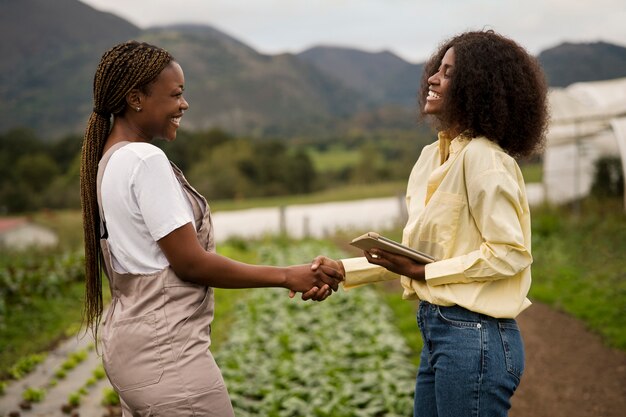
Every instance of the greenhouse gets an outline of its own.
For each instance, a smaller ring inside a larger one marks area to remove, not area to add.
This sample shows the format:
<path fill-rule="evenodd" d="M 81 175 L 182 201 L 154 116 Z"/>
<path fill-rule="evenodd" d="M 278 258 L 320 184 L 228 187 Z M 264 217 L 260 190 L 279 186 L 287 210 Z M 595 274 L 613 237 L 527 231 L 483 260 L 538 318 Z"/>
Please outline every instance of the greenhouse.
<path fill-rule="evenodd" d="M 545 198 L 548 202 L 559 204 L 574 201 L 589 194 L 593 183 L 597 160 L 604 157 L 613 157 L 621 160 L 621 171 L 626 177 L 626 78 L 604 81 L 575 83 L 565 88 L 551 89 L 549 96 L 551 117 L 543 163 L 543 182 Z M 619 175 L 619 171 L 612 173 Z"/>

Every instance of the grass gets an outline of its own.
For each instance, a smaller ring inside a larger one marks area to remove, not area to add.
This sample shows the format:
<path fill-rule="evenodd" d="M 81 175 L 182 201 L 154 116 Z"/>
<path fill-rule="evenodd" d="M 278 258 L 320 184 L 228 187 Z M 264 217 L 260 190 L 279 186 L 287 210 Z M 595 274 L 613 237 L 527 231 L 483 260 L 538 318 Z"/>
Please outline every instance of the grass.
<path fill-rule="evenodd" d="M 539 300 L 571 314 L 582 320 L 593 330 L 601 335 L 609 345 L 626 351 L 626 270 L 624 258 L 626 251 L 626 216 L 623 211 L 621 200 L 606 200 L 602 202 L 588 200 L 582 204 L 582 213 L 577 215 L 564 208 L 559 209 L 546 207 L 533 211 L 533 282 L 530 294 L 531 299 Z"/>
<path fill-rule="evenodd" d="M 84 283 L 72 283 L 66 289 L 61 296 L 53 298 L 33 297 L 27 306 L 19 306 L 8 310 L 4 317 L 4 324 L 0 329 L 0 381 L 8 375 L 8 369 L 20 359 L 29 355 L 46 351 L 53 347 L 57 342 L 68 336 L 71 331 L 79 328 L 82 318 L 82 311 L 84 287 Z"/>
<path fill-rule="evenodd" d="M 395 196 L 405 191 L 407 182 L 401 181 L 399 182 L 388 182 L 363 185 L 351 185 L 343 186 L 310 194 L 274 197 L 239 200 L 223 200 L 209 201 L 212 211 L 222 211 L 239 210 L 260 207 L 275 207 L 300 204 L 313 204 L 340 201 L 347 201 L 371 198 L 378 198 Z"/>
<path fill-rule="evenodd" d="M 311 158 L 316 171 L 317 172 L 322 173 L 332 171 L 339 171 L 343 169 L 352 167 L 358 164 L 361 157 L 360 149 L 347 149 L 343 146 L 338 145 L 334 145 L 322 152 L 314 148 L 310 149 L 308 153 Z"/>
<path fill-rule="evenodd" d="M 543 166 L 541 162 L 536 163 L 531 163 L 521 164 L 520 167 L 523 176 L 526 183 L 541 183 L 543 174 Z"/>

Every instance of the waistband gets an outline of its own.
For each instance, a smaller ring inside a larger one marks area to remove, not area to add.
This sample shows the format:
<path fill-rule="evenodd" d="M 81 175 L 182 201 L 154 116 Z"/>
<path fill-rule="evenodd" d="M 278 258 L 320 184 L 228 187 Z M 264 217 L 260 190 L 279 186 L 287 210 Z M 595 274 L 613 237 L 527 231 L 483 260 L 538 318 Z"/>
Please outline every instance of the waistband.
<path fill-rule="evenodd" d="M 516 319 L 506 318 L 497 318 L 481 313 L 477 313 L 459 305 L 445 306 L 434 304 L 420 299 L 419 306 L 419 312 L 425 311 L 423 312 L 431 311 L 436 312 L 437 310 L 442 313 L 449 313 L 455 316 L 462 317 L 470 321 L 483 322 L 491 321 L 501 323 L 516 323 Z"/>

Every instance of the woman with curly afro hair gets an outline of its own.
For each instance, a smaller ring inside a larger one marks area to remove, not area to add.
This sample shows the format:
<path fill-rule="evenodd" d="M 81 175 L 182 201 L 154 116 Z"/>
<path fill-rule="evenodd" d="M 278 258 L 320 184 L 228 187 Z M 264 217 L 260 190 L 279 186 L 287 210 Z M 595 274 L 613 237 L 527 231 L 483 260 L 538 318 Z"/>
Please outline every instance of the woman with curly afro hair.
<path fill-rule="evenodd" d="M 416 382 L 414 417 L 507 416 L 510 400 L 520 381 L 525 364 L 523 343 L 515 317 L 531 304 L 527 297 L 531 281 L 531 244 L 530 215 L 523 177 L 514 157 L 528 156 L 541 147 L 547 122 L 547 89 L 542 71 L 536 60 L 515 42 L 492 31 L 464 32 L 443 43 L 425 66 L 419 97 L 421 113 L 433 121 L 438 131 L 438 141 L 424 148 L 410 175 L 406 196 L 408 220 L 403 232 L 403 244 L 434 256 L 435 262 L 422 264 L 403 256 L 377 249 L 366 250 L 363 257 L 337 261 L 319 257 L 315 263 L 335 266 L 345 271 L 344 288 L 400 277 L 406 299 L 419 299 L 418 322 L 424 343 Z"/>
<path fill-rule="evenodd" d="M 444 43 L 425 65 L 419 98 L 422 115 L 435 115 L 437 129 L 454 135 L 463 131 L 465 137 L 484 137 L 497 143 L 505 152 L 514 157 L 526 157 L 541 149 L 547 124 L 546 96 L 547 88 L 542 70 L 536 60 L 515 42 L 491 31 L 478 32 L 468 32 L 453 38 Z M 449 69 L 443 75 L 438 73 L 447 53 L 457 71 Z M 438 97 L 437 89 L 446 88 L 446 82 L 450 83 L 445 98 Z"/>

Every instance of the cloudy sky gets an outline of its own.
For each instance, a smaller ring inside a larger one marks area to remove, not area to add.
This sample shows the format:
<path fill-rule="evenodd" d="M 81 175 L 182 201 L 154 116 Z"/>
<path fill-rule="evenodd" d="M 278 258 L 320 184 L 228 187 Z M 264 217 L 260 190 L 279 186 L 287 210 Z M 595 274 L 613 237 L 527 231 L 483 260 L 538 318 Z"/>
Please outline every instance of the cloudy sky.
<path fill-rule="evenodd" d="M 229 34 L 263 53 L 298 52 L 316 45 L 331 45 L 351 47 L 369 51 L 389 50 L 409 61 L 416 63 L 424 61 L 441 41 L 450 36 L 469 29 L 491 28 L 516 40 L 534 54 L 563 42 L 592 42 L 601 40 L 626 46 L 626 2 L 622 0 L 415 0 L 179 0 L 80 0 L 98 9 L 114 13 L 143 28 L 150 26 L 177 23 L 198 23 L 210 25 Z"/>

